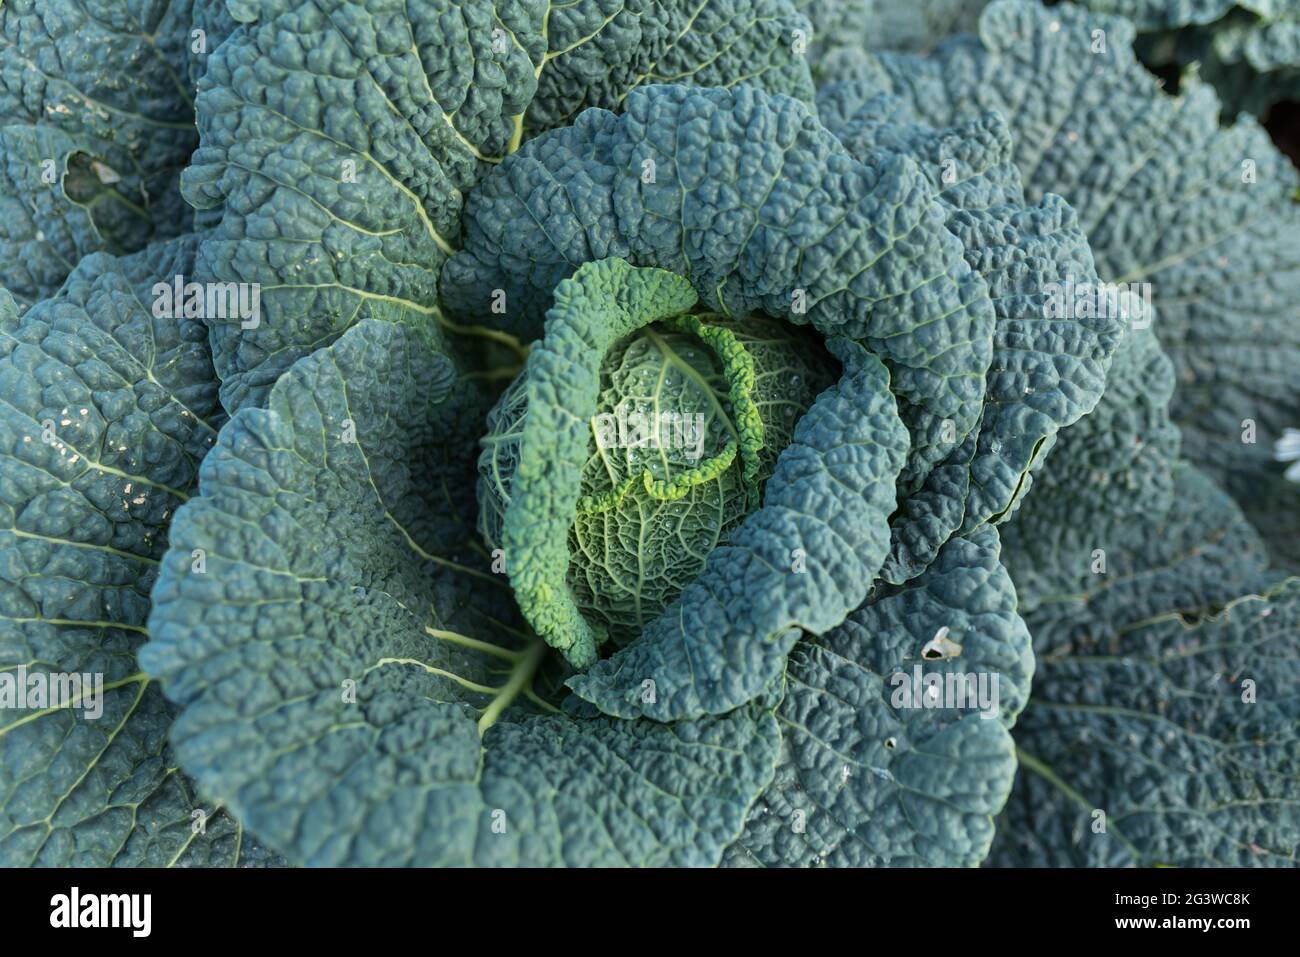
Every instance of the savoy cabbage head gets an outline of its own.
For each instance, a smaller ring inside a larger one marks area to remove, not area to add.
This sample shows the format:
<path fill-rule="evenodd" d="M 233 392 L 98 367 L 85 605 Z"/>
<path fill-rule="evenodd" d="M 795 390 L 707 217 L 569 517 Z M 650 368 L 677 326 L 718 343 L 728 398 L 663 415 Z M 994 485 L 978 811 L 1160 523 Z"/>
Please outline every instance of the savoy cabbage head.
<path fill-rule="evenodd" d="M 605 385 L 573 439 L 585 453 L 571 527 L 560 532 L 568 538 L 567 581 L 583 618 L 593 618 L 619 645 L 632 642 L 700 572 L 707 557 L 755 508 L 797 426 L 818 395 L 839 378 L 832 355 L 794 327 L 754 316 L 730 323 L 717 314 L 662 317 L 619 339 L 603 358 L 598 377 Z M 539 355 L 513 380 L 489 415 L 479 466 L 480 533 L 489 549 L 505 545 L 505 531 L 535 517 L 517 508 L 507 527 L 516 470 L 530 471 L 521 457 L 554 458 L 558 431 L 543 404 L 548 396 L 528 386 L 543 360 Z M 526 529 L 511 547 L 528 548 Z M 609 260 L 610 270 L 622 269 L 621 260 Z M 573 392 L 560 396 L 569 406 Z"/>
<path fill-rule="evenodd" d="M 1164 93 L 1136 60 L 1128 21 L 1017 0 L 920 5 L 906 18 L 882 3 L 413 0 L 172 0 L 142 24 L 115 0 L 95 5 L 0 6 L 0 152 L 11 195 L 0 320 L 0 861 L 7 865 L 943 866 L 1284 865 L 1296 862 L 1300 593 L 1293 572 L 1300 499 L 1270 444 L 1300 422 L 1296 174 L 1249 118 L 1225 128 L 1209 86 Z M 68 75 L 32 92 L 23 63 L 56 64 L 101 29 L 132 62 L 171 64 L 172 74 Z M 27 150 L 58 140 L 61 176 L 45 182 Z"/>

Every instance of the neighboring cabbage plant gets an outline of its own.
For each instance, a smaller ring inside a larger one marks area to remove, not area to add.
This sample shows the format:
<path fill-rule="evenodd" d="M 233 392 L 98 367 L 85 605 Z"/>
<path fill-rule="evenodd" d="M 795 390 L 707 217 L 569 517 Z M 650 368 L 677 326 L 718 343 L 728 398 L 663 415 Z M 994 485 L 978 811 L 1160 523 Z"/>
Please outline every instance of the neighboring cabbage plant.
<path fill-rule="evenodd" d="M 1140 33 L 1140 48 L 1144 61 L 1159 66 L 1171 64 L 1214 85 L 1229 119 L 1243 109 L 1263 118 L 1274 104 L 1300 96 L 1300 5 L 1291 0 L 1078 0 L 1096 12 L 1123 16 L 1132 21 Z"/>
<path fill-rule="evenodd" d="M 1225 123 L 1243 110 L 1263 119 L 1274 105 L 1300 96 L 1300 5 L 1293 0 L 1065 0 L 1044 5 L 1056 7 L 1073 3 L 1096 15 L 1088 19 L 1090 43 L 1104 48 L 1109 30 L 1106 22 L 1123 17 L 1136 31 L 1136 51 L 1145 65 L 1160 75 L 1210 83 L 1222 102 Z M 921 0 L 898 4 L 887 0 L 796 0 L 815 28 L 810 48 L 814 76 L 819 82 L 837 75 L 867 52 L 887 51 L 927 54 L 952 36 L 979 32 L 980 15 L 992 0 Z"/>
<path fill-rule="evenodd" d="M 55 298 L 42 301 L 20 316 L 13 298 L 0 290 L 0 447 L 3 451 L 0 491 L 0 679 L 5 697 L 0 713 L 0 862 L 7 866 L 246 866 L 277 861 L 215 802 L 199 797 L 194 782 L 181 771 L 168 738 L 176 711 L 136 659 L 145 640 L 151 593 L 173 513 L 193 493 L 198 461 L 213 444 L 223 420 L 201 321 L 154 315 L 150 290 L 155 276 L 189 269 L 197 242 L 189 235 L 117 260 L 100 252 L 84 259 Z M 58 676 L 83 676 L 86 683 L 72 700 L 12 699 L 20 687 L 38 689 Z"/>
<path fill-rule="evenodd" d="M 150 241 L 190 231 L 195 213 L 181 201 L 177 181 L 198 140 L 194 122 L 195 84 L 213 50 L 231 26 L 222 0 L 167 0 L 139 5 L 124 2 L 84 3 L 73 0 L 8 0 L 0 6 L 0 284 L 14 296 L 20 310 L 54 293 L 82 257 L 97 251 L 121 254 L 137 251 Z"/>

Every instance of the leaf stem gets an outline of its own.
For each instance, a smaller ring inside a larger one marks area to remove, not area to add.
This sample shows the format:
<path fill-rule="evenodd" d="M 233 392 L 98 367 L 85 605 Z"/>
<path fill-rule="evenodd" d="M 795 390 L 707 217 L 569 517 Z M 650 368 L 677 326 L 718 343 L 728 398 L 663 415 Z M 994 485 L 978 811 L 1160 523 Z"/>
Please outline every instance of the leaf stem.
<path fill-rule="evenodd" d="M 548 647 L 542 640 L 536 640 L 524 652 L 512 669 L 510 678 L 484 710 L 477 724 L 480 737 L 490 728 L 504 711 L 519 695 L 527 690 L 543 658 Z"/>

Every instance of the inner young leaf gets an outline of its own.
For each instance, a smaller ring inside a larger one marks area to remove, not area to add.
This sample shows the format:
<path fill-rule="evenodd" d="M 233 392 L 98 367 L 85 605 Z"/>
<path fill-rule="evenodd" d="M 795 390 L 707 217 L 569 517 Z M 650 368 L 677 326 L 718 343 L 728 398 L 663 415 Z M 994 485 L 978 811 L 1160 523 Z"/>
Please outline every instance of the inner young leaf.
<path fill-rule="evenodd" d="M 706 559 L 761 502 L 761 491 L 800 419 L 819 393 L 837 380 L 838 367 L 815 336 L 771 318 L 753 317 L 738 321 L 704 313 L 653 324 L 622 338 L 607 352 L 601 367 L 599 404 L 589 420 L 589 456 L 583 468 L 582 491 L 569 537 L 568 584 L 584 617 L 607 631 L 616 646 L 633 641 L 700 571 Z M 494 426 L 484 444 L 492 452 L 481 465 L 483 480 L 507 494 L 524 409 L 523 377 L 511 386 L 496 407 Z M 490 542 L 499 533 L 499 517 L 483 495 L 483 531 Z"/>

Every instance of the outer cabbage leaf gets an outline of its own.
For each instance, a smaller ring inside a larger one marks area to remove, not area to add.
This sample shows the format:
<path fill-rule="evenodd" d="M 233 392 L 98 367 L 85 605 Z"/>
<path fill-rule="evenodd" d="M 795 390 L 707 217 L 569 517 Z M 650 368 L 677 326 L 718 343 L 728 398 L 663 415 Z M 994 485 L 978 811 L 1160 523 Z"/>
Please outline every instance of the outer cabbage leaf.
<path fill-rule="evenodd" d="M 1260 595 L 1237 599 L 1216 616 L 1190 624 L 1175 612 L 1135 621 L 1110 639 L 1076 634 L 1067 645 L 1040 647 L 1033 699 L 1015 730 L 1022 772 L 1002 820 L 990 862 L 1005 866 L 1295 866 L 1300 820 L 1295 807 L 1297 732 L 1300 722 L 1300 580 L 1291 579 Z M 1037 637 L 1044 633 L 1030 616 Z"/>
<path fill-rule="evenodd" d="M 1014 746 L 1008 730 L 1028 699 L 1033 663 L 1029 633 L 1016 611 L 1015 589 L 1000 563 L 997 531 L 987 526 L 967 538 L 952 539 L 922 576 L 900 588 L 886 587 L 829 634 L 802 642 L 789 657 L 786 696 L 778 714 L 783 730 L 783 755 L 774 782 L 755 807 L 743 834 L 724 859 L 728 864 L 772 866 L 976 866 L 986 855 L 993 836 L 993 819 L 1005 804 L 1015 772 Z M 902 707 L 893 704 L 900 673 L 911 683 L 914 669 L 943 681 L 946 674 L 982 676 L 988 690 L 995 675 L 997 699 L 982 703 L 996 709 L 980 714 L 973 695 L 968 708 Z M 960 647 L 956 657 L 929 657 L 923 652 L 939 634 Z"/>
<path fill-rule="evenodd" d="M 191 236 L 151 247 L 123 261 L 98 253 L 84 260 L 59 298 L 41 302 L 19 319 L 14 302 L 0 291 L 0 596 L 0 671 L 9 682 L 24 675 L 99 674 L 104 682 L 99 716 L 85 690 L 81 700 L 0 709 L 0 863 L 8 865 L 110 866 L 243 865 L 276 861 L 214 803 L 203 801 L 179 769 L 167 738 L 174 711 L 136 662 L 159 558 L 165 549 L 167 519 L 192 490 L 197 468 L 221 419 L 204 329 L 197 320 L 156 319 L 133 274 L 165 272 L 192 262 L 196 238 Z"/>
<path fill-rule="evenodd" d="M 542 62 L 536 66 L 537 88 L 524 120 L 524 137 L 571 123 L 582 110 L 593 107 L 617 111 L 631 91 L 643 86 L 664 83 L 710 87 L 730 87 L 744 83 L 811 102 L 813 91 L 808 64 L 795 42 L 810 29 L 799 3 L 786 0 L 716 0 L 709 2 L 666 0 L 581 0 L 577 3 L 558 2 L 540 3 L 546 48 Z"/>
<path fill-rule="evenodd" d="M 1213 84 L 1225 107 L 1225 114 L 1231 116 L 1244 109 L 1263 117 L 1274 103 L 1295 97 L 1300 91 L 1300 8 L 1288 0 L 1197 0 L 1189 3 L 1178 0 L 1076 0 L 1096 11 L 1123 15 L 1134 22 L 1141 34 L 1138 48 L 1145 62 L 1163 67 L 1172 63 Z"/>
<path fill-rule="evenodd" d="M 526 134 L 563 121 L 588 104 L 616 108 L 628 91 L 666 73 L 676 81 L 731 82 L 736 78 L 811 97 L 806 64 L 792 52 L 788 32 L 807 24 L 782 0 L 737 0 L 721 6 L 631 0 L 627 3 L 463 0 L 412 4 L 397 0 L 238 0 L 231 8 L 241 25 L 210 59 L 197 101 L 201 145 L 183 179 L 186 198 L 221 223 L 199 260 L 199 279 L 261 283 L 262 322 L 251 329 L 236 320 L 212 321 L 214 360 L 223 384 L 223 403 L 231 409 L 260 400 L 281 372 L 364 317 L 397 315 L 424 325 L 437 322 L 436 283 L 439 268 L 457 246 L 463 196 L 480 176 L 517 147 Z"/>
<path fill-rule="evenodd" d="M 146 4 L 65 0 L 8 0 L 0 9 L 0 285 L 9 289 L 23 309 L 54 292 L 81 257 L 97 249 L 119 254 L 138 250 L 151 239 L 172 236 L 189 229 L 192 217 L 176 191 L 177 178 L 196 144 L 191 73 L 200 70 L 200 57 L 190 51 L 195 0 L 165 0 Z"/>
<path fill-rule="evenodd" d="M 245 407 L 233 416 L 201 470 L 201 495 L 179 511 L 156 588 L 144 663 L 183 710 L 172 732 L 174 746 L 201 784 L 295 861 L 307 864 L 712 865 L 739 832 L 747 809 L 770 779 L 780 737 L 768 702 L 721 717 L 671 725 L 560 715 L 534 685 L 547 646 L 519 628 L 507 582 L 493 576 L 473 543 L 473 442 L 485 405 L 426 334 L 397 319 L 361 321 L 331 345 L 296 363 L 272 389 L 266 409 Z M 206 570 L 193 569 L 193 549 L 206 552 Z"/>
<path fill-rule="evenodd" d="M 1169 612 L 1193 615 L 1265 586 L 1277 576 L 1267 571 L 1268 557 L 1258 533 L 1243 518 L 1238 505 L 1197 469 L 1178 459 L 1180 437 L 1167 412 L 1175 381 L 1172 363 L 1161 352 L 1151 328 L 1133 329 L 1116 354 L 1105 394 L 1093 413 L 1065 431 L 1039 476 L 1038 488 L 1003 528 L 1004 560 L 1017 584 L 1021 610 L 1032 615 L 1036 626 L 1062 642 L 1079 630 L 1096 639 L 1120 633 L 1129 622 Z"/>
<path fill-rule="evenodd" d="M 948 36 L 973 29 L 987 0 L 919 0 L 909 3 L 900 3 L 895 0 L 795 0 L 795 5 L 812 21 L 813 41 L 809 47 L 809 55 L 815 79 L 820 80 L 824 71 L 835 73 L 838 60 L 854 58 L 867 50 L 894 50 L 923 53 Z"/>
<path fill-rule="evenodd" d="M 1060 430 L 1090 412 L 1102 394 L 1110 359 L 1126 323 L 1118 314 L 1066 318 L 1049 309 L 1059 293 L 1098 282 L 1090 251 L 1073 210 L 1051 193 L 1032 206 L 1025 205 L 1019 175 L 1012 162 L 1013 145 L 1005 124 L 995 113 L 945 131 L 905 121 L 906 108 L 895 95 L 874 95 L 856 83 L 825 87 L 819 99 L 820 118 L 856 156 L 883 150 L 917 157 L 948 212 L 948 229 L 962 240 L 965 259 L 986 281 L 995 309 L 994 356 L 986 377 L 985 403 L 978 431 L 954 449 L 915 493 L 907 497 L 893 523 L 893 551 L 883 574 L 888 581 L 901 584 L 923 570 L 955 531 L 971 532 L 987 522 L 1001 521 L 1016 508 Z"/>
<path fill-rule="evenodd" d="M 1175 465 L 1179 455 L 1179 434 L 1167 411 L 1176 376 L 1171 362 L 1161 351 L 1152 328 L 1132 328 L 1117 350 L 1109 372 L 1105 392 L 1092 413 L 1064 431 L 1036 479 L 1037 487 L 1003 529 L 1004 559 L 1016 583 L 1022 610 L 1032 610 L 1047 600 L 1070 594 L 1084 596 L 1102 580 L 1091 568 L 1138 537 L 1147 538 L 1152 524 L 1173 506 Z M 1223 493 L 1211 496 L 1216 503 Z"/>
<path fill-rule="evenodd" d="M 1003 530 L 1007 561 L 1021 597 L 1038 664 L 1032 698 L 1015 731 L 1021 772 L 998 831 L 991 862 L 1039 866 L 1265 864 L 1293 861 L 1300 820 L 1294 809 L 1295 768 L 1296 593 L 1294 580 L 1271 606 L 1245 595 L 1275 587 L 1277 573 L 1268 571 L 1265 546 L 1232 500 L 1192 467 L 1177 463 L 1178 437 L 1165 409 L 1173 384 L 1172 367 L 1147 329 L 1132 331 L 1112 366 L 1108 389 L 1093 414 L 1063 432 L 1032 496 Z M 1258 705 L 1241 699 L 1245 677 L 1259 684 Z"/>
<path fill-rule="evenodd" d="M 864 56 L 846 77 L 863 101 L 884 91 L 902 98 L 914 119 L 941 128 L 997 109 L 1009 123 L 1027 196 L 1032 203 L 1051 191 L 1067 197 L 1092 248 L 1099 276 L 1110 283 L 1151 283 L 1157 335 L 1175 363 L 1181 384 L 1174 398 L 1173 417 L 1185 432 L 1184 453 L 1233 492 L 1283 563 L 1297 568 L 1295 525 L 1277 518 L 1300 514 L 1300 491 L 1277 482 L 1283 467 L 1270 458 L 1273 444 L 1287 426 L 1300 422 L 1300 393 L 1293 386 L 1300 350 L 1290 305 L 1300 299 L 1300 223 L 1294 199 L 1300 177 L 1249 116 L 1224 129 L 1218 125 L 1218 103 L 1210 87 L 1189 78 L 1178 97 L 1168 97 L 1132 55 L 1133 26 L 1082 10 L 999 0 L 981 15 L 980 35 L 949 40 L 927 59 L 897 53 Z M 1254 444 L 1243 443 L 1244 420 L 1255 422 Z M 1093 29 L 1104 30 L 1104 43 L 1094 53 Z"/>
<path fill-rule="evenodd" d="M 1024 195 L 1019 172 L 1013 164 L 1014 147 L 1007 123 L 994 112 L 947 128 L 935 128 L 916 122 L 906 101 L 892 94 L 877 93 L 860 84 L 838 83 L 822 87 L 817 100 L 819 118 L 854 157 L 867 158 L 879 151 L 915 158 L 944 209 L 949 226 L 960 220 L 959 211 L 988 211 L 1024 205 Z"/>
<path fill-rule="evenodd" d="M 1086 6 L 1097 12 L 1125 17 L 1141 30 L 1177 27 L 1193 24 L 1208 24 L 1220 18 L 1237 5 L 1238 0 L 1086 0 Z M 1256 6 L 1261 9 L 1276 5 L 1274 0 L 1246 0 L 1246 6 Z"/>
<path fill-rule="evenodd" d="M 1067 645 L 1076 639 L 1097 643 L 1120 640 L 1133 623 L 1171 613 L 1192 619 L 1250 592 L 1261 591 L 1277 580 L 1280 574 L 1269 570 L 1267 556 L 1259 537 L 1230 498 L 1193 467 L 1181 462 L 1173 466 L 1172 496 L 1177 504 L 1165 512 L 1138 516 L 1105 512 L 1089 514 L 1091 531 L 1081 543 L 1067 541 L 1053 568 L 1059 591 L 1035 591 L 1048 579 L 1029 577 L 1021 605 L 1034 630 L 1036 649 Z M 1013 522 L 1005 540 L 1021 542 L 1042 528 Z M 1013 575 L 1034 559 L 1032 555 L 1010 560 Z M 1104 562 L 1088 546 L 1104 549 Z"/>

